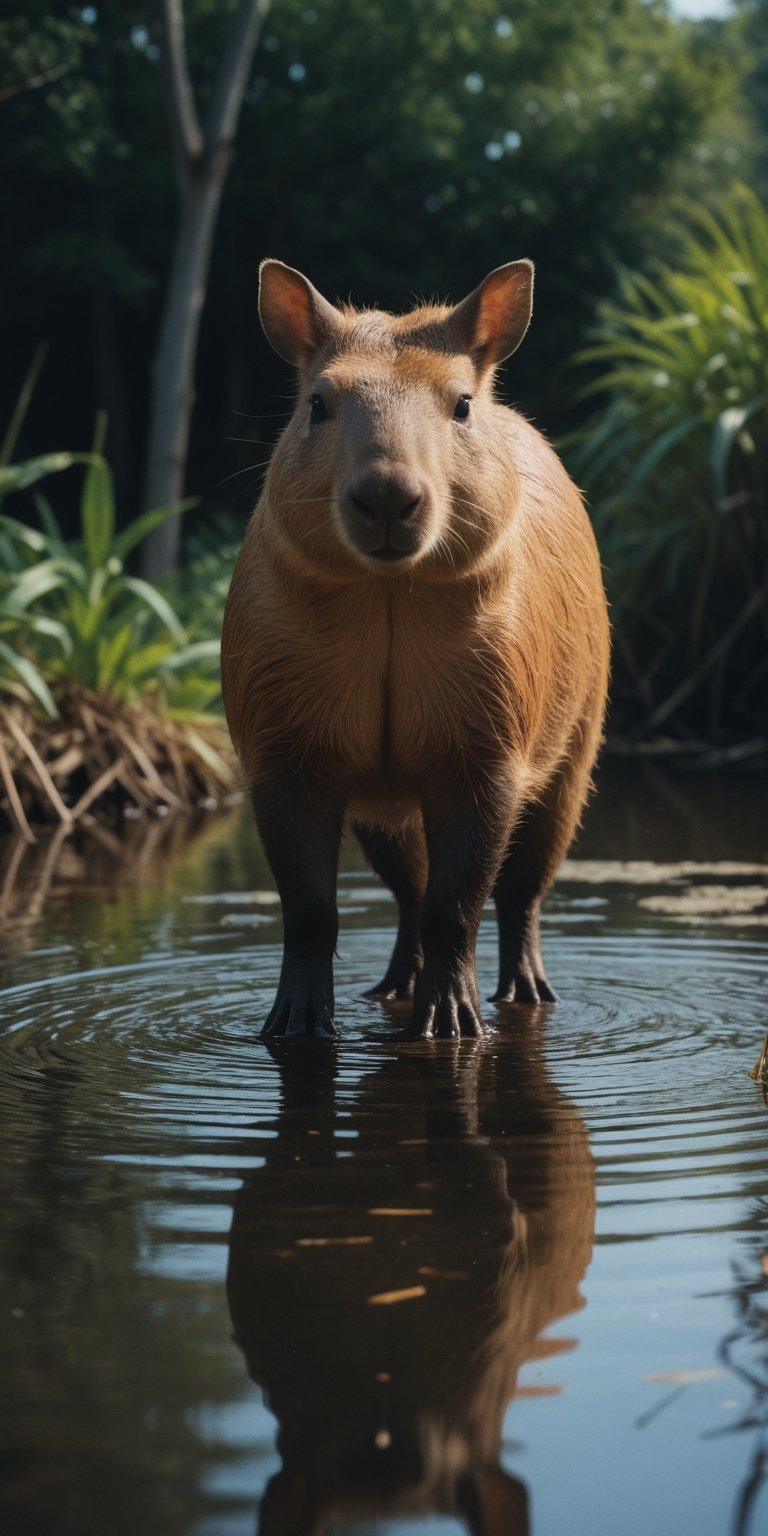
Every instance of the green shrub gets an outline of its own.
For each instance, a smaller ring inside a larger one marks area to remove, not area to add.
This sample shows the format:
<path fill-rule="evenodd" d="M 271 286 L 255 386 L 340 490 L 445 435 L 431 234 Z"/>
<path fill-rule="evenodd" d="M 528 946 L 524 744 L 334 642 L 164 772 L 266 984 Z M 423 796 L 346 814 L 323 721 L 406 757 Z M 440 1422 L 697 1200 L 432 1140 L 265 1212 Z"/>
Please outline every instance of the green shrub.
<path fill-rule="evenodd" d="M 101 452 L 105 422 L 100 421 L 91 454 L 53 454 L 19 465 L 0 467 L 0 494 L 29 489 L 45 476 L 78 464 L 85 466 L 80 512 L 80 538 L 66 541 L 48 499 L 38 492 L 33 495 L 40 525 L 34 528 L 0 513 L 0 535 L 5 572 L 2 613 L 15 639 L 15 657 L 1 651 L 6 669 L 15 670 L 17 681 L 50 713 L 51 693 L 64 686 L 77 686 L 121 702 L 153 691 L 170 711 L 199 712 L 218 700 L 218 640 L 210 633 L 192 643 L 169 600 L 149 583 L 127 572 L 125 562 L 144 538 L 178 508 L 162 508 L 143 514 L 117 533 L 111 471 Z M 43 676 L 51 689 L 35 687 L 29 668 Z"/>
<path fill-rule="evenodd" d="M 571 465 L 590 497 L 610 590 L 618 645 L 653 725 L 672 717 L 685 701 L 698 701 L 698 724 L 706 684 L 706 723 L 711 727 L 757 718 L 759 693 L 765 680 L 768 595 L 768 214 L 752 191 L 737 186 L 719 220 L 703 209 L 689 209 L 677 267 L 624 278 L 620 302 L 602 305 L 595 342 L 576 361 L 599 369 L 583 393 L 602 398 L 572 454 Z"/>

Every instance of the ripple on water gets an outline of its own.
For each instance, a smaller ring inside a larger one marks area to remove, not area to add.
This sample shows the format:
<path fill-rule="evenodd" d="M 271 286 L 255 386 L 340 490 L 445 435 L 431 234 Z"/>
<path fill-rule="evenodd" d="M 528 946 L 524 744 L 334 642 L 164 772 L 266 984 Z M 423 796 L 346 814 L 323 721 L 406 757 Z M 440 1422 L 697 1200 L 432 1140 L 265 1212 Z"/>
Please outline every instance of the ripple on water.
<path fill-rule="evenodd" d="M 472 1326 L 489 1298 L 507 1296 L 509 1320 L 522 1319 L 531 1336 L 496 1335 L 495 1360 L 510 1350 L 510 1395 L 519 1358 L 525 1373 L 506 1438 L 523 1442 L 538 1524 L 565 1529 L 567 1513 L 545 1510 L 556 1486 L 580 1489 L 579 1468 L 551 1479 L 552 1455 L 562 1473 L 573 1445 L 599 1421 L 612 1464 L 656 1487 L 635 1437 L 631 1462 L 620 1434 L 649 1403 L 641 1372 L 690 1366 L 681 1344 L 688 1321 L 705 1314 L 693 1365 L 710 1364 L 726 1304 L 699 1298 L 723 1288 L 725 1233 L 743 1232 L 745 1203 L 766 1190 L 765 1122 L 756 1088 L 746 1077 L 762 1038 L 766 964 L 760 946 L 729 928 L 682 928 L 674 914 L 638 907 L 651 878 L 638 863 L 626 888 L 584 884 L 555 900 L 545 929 L 548 964 L 563 1001 L 553 1010 L 487 1007 L 487 1041 L 403 1045 L 387 1038 L 394 1014 L 359 995 L 388 957 L 393 916 L 362 874 L 349 880 L 336 985 L 341 1040 L 319 1053 L 292 1042 L 293 1079 L 256 1033 L 272 997 L 279 962 L 277 914 L 263 896 L 193 900 L 182 950 L 32 981 L 4 992 L 0 1052 L 0 1118 L 11 1153 L 0 1173 L 21 1279 L 13 1277 L 14 1317 L 37 1309 L 49 1375 L 37 1379 L 24 1346 L 14 1367 L 19 1399 L 35 1407 L 19 1420 L 21 1452 L 39 1443 L 85 1487 L 95 1446 L 109 1468 L 117 1404 L 138 1404 L 128 1456 L 148 1459 L 135 1483 L 156 1499 L 159 1466 L 184 1465 L 185 1497 L 199 1500 L 186 1528 L 253 1532 L 255 1494 L 275 1467 L 272 1421 L 247 1388 L 243 1358 L 229 1345 L 232 1329 L 252 1338 L 255 1379 L 271 1389 L 258 1352 L 317 1354 L 306 1390 L 363 1360 L 368 1334 L 414 1371 L 424 1342 L 406 1307 L 365 1307 L 370 1294 L 429 1294 L 438 1355 L 466 1332 L 468 1380 L 479 1358 Z M 578 1307 L 581 1285 L 590 1305 L 564 1328 L 586 1348 L 561 1355 L 569 1340 L 535 1335 Z M 478 946 L 483 993 L 492 990 L 496 939 L 487 920 Z M 99 1406 L 93 1424 L 66 1400 L 75 1371 L 83 1372 L 77 1403 Z M 589 1481 L 602 1486 L 601 1453 L 580 1448 Z M 352 1344 L 334 1353 L 333 1331 L 352 1319 Z M 627 1501 L 620 1491 L 605 1529 L 621 1529 Z M 223 1293 L 229 1238 L 232 1320 Z M 76 1536 L 98 1529 L 95 1503 Z M 704 1477 L 700 1464 L 682 1480 L 687 1490 Z M 477 1402 L 491 1401 L 487 1382 L 479 1381 Z M 452 1300 L 451 1287 L 467 1287 L 462 1306 Z M 578 1518 L 571 1528 L 596 1529 L 599 1522 Z M 47 1519 L 58 1498 L 43 1491 Z M 720 1408 L 712 1395 L 705 1430 Z M 182 1423 L 194 1440 L 173 1439 Z"/>
<path fill-rule="evenodd" d="M 91 1110 L 78 1129 L 86 1141 L 96 1124 L 108 1117 L 114 1134 L 131 1122 L 202 1138 L 249 1121 L 274 1094 L 274 1063 L 258 1036 L 258 1025 L 271 1001 L 279 954 L 273 944 L 252 944 L 235 963 L 231 954 L 191 953 L 146 963 L 92 970 L 19 986 L 4 993 L 4 1026 L 0 1040 L 0 1114 L 24 1117 L 25 1096 L 46 1092 L 51 1073 L 76 1073 Z M 745 1101 L 743 1077 L 733 1072 L 733 1048 L 747 1042 L 743 1072 L 747 1072 L 761 1027 L 756 1004 L 766 967 L 759 948 L 743 940 L 644 931 L 633 936 L 593 930 L 578 937 L 567 929 L 547 936 L 551 968 L 563 997 L 546 1019 L 547 1054 L 554 1074 L 568 1091 L 576 1091 L 592 1122 L 620 1139 L 632 1124 L 637 1134 L 670 1134 L 670 1124 L 697 1111 L 695 1128 L 681 1131 L 680 1147 L 701 1145 L 703 1113 L 727 1120 Z M 372 974 L 372 956 L 385 953 L 389 929 L 350 930 L 338 966 L 339 1070 L 342 1095 L 373 1062 L 402 1047 L 386 1043 L 390 1020 L 381 1007 L 358 996 Z M 488 1009 L 489 1050 L 502 1051 L 520 1009 Z M 481 981 L 490 981 L 493 937 L 486 925 L 480 943 Z"/>

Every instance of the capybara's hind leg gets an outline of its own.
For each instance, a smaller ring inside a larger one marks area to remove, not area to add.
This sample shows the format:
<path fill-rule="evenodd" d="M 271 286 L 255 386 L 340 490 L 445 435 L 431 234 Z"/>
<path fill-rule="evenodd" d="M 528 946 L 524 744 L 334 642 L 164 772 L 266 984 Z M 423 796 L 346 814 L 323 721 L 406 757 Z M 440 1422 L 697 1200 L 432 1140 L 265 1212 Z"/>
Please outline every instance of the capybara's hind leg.
<path fill-rule="evenodd" d="M 557 995 L 547 977 L 541 953 L 540 934 L 540 904 L 577 829 L 588 790 L 594 750 L 594 734 L 579 734 L 576 751 L 562 764 L 539 799 L 524 809 L 513 831 L 509 849 L 500 870 L 494 891 L 499 933 L 499 983 L 491 1000 L 535 1004 L 557 1002 Z"/>
<path fill-rule="evenodd" d="M 387 970 L 381 981 L 367 992 L 366 996 L 388 999 L 410 999 L 422 968 L 422 954 L 420 938 L 420 915 L 427 877 L 427 853 L 423 826 L 420 819 L 394 831 L 355 823 L 354 831 L 371 866 L 396 897 L 399 915 L 397 937 Z"/>
<path fill-rule="evenodd" d="M 539 898 L 523 893 L 516 879 L 516 870 L 508 868 L 516 862 L 513 854 L 506 862 L 494 894 L 499 930 L 499 982 L 491 1000 L 497 1002 L 551 1003 L 557 1001 L 557 996 L 547 977 L 541 952 L 540 937 Z"/>

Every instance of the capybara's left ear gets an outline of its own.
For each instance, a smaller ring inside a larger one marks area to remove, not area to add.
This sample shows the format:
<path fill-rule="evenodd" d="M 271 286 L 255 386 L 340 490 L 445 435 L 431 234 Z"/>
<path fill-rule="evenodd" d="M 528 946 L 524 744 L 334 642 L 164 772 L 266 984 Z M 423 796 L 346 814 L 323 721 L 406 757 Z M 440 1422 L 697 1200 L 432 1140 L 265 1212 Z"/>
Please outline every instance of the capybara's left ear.
<path fill-rule="evenodd" d="M 458 350 L 469 353 L 480 372 L 496 365 L 512 354 L 522 342 L 530 323 L 532 308 L 534 269 L 532 261 L 525 259 L 503 265 L 491 272 L 480 285 L 455 307 L 444 323 Z"/>
<path fill-rule="evenodd" d="M 261 264 L 259 278 L 259 314 L 265 335 L 276 352 L 287 361 L 298 367 L 306 365 L 321 346 L 330 339 L 341 324 L 341 315 L 314 287 L 303 274 L 274 259 L 266 259 Z"/>

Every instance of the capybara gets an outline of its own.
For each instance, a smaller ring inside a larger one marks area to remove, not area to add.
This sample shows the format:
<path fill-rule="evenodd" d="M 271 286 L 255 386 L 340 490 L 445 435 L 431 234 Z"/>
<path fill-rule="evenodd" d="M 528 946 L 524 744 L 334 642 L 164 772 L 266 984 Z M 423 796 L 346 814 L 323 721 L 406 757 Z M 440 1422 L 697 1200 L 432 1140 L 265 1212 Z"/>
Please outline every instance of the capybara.
<path fill-rule="evenodd" d="M 266 1035 L 333 1034 L 333 957 L 337 937 L 336 874 L 343 823 L 349 817 L 369 861 L 398 898 L 399 926 L 390 965 L 371 995 L 412 999 L 410 1030 L 416 1037 L 479 1035 L 483 1031 L 475 967 L 475 943 L 482 906 L 493 892 L 499 925 L 500 969 L 495 1001 L 553 1002 L 540 951 L 539 906 L 577 827 L 602 729 L 609 654 L 608 621 L 597 550 L 581 497 L 543 435 L 494 396 L 494 368 L 522 342 L 531 315 L 533 268 L 527 260 L 499 266 L 457 306 L 420 306 L 403 316 L 330 304 L 300 272 L 269 259 L 261 265 L 260 316 L 267 339 L 298 372 L 297 406 L 275 449 L 237 562 L 226 608 L 222 645 L 223 697 L 231 733 L 247 778 L 259 829 L 283 904 L 284 954 L 277 995 L 262 1032 Z"/>

